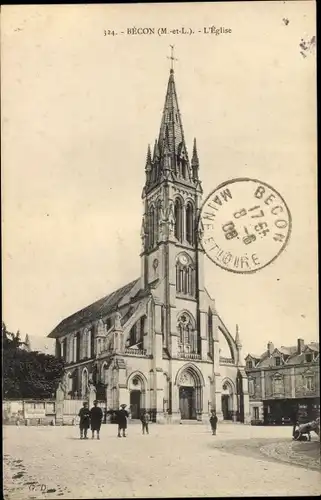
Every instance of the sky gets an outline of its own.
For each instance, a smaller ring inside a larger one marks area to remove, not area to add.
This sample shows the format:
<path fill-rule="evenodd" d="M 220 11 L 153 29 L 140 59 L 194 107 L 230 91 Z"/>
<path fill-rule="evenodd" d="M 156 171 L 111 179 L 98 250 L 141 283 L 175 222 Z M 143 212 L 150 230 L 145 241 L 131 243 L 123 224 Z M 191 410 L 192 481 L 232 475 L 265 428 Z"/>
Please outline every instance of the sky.
<path fill-rule="evenodd" d="M 222 270 L 205 257 L 205 283 L 225 324 L 233 334 L 238 323 L 244 352 L 263 352 L 269 340 L 278 345 L 295 345 L 298 336 L 308 342 L 318 339 L 317 262 L 316 126 L 316 60 L 312 49 L 303 55 L 299 45 L 302 39 L 309 41 L 315 33 L 315 5 L 309 2 L 263 2 L 211 4 L 181 4 L 38 6 L 3 6 L 1 23 L 2 93 L 2 188 L 3 318 L 9 329 L 29 333 L 34 347 L 52 344 L 46 337 L 61 320 L 140 275 L 140 229 L 143 210 L 141 196 L 147 147 L 158 135 L 169 72 L 170 44 L 175 44 L 175 79 L 187 147 L 191 156 L 193 137 L 197 138 L 204 198 L 225 180 L 244 176 L 259 179 L 273 186 L 284 197 L 292 216 L 292 235 L 286 250 L 270 265 L 252 275 L 239 275 Z M 126 35 L 127 28 L 144 27 L 175 29 L 183 26 L 196 32 L 191 35 Z M 232 29 L 230 34 L 205 34 L 203 29 L 212 26 Z M 125 31 L 124 35 L 104 35 L 104 30 Z"/>

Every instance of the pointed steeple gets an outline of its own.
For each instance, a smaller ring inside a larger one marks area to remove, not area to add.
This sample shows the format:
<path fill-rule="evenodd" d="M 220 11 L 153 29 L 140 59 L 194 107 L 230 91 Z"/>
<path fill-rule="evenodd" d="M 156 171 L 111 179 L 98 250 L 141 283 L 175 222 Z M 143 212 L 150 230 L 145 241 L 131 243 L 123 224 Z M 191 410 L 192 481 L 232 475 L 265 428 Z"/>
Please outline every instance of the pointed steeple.
<path fill-rule="evenodd" d="M 165 154 L 170 156 L 171 162 L 170 168 L 174 174 L 180 173 L 179 164 L 182 158 L 186 163 L 189 168 L 189 164 L 182 123 L 178 102 L 174 77 L 174 70 L 171 68 L 167 89 L 163 111 L 158 142 L 159 152 L 160 150 L 161 160 L 164 160 Z"/>
<path fill-rule="evenodd" d="M 196 142 L 196 138 L 194 138 L 193 149 L 192 159 L 191 162 L 193 179 L 196 180 L 198 179 L 198 175 L 199 163 L 197 148 Z"/>
<path fill-rule="evenodd" d="M 143 191 L 143 199 L 148 192 L 152 190 L 165 179 L 181 182 L 202 192 L 201 185 L 198 176 L 198 169 L 199 169 L 196 143 L 194 140 L 193 163 L 190 162 L 185 141 L 184 133 L 178 101 L 174 76 L 173 61 L 176 60 L 173 54 L 174 47 L 171 45 L 172 54 L 169 58 L 171 61 L 171 65 L 162 115 L 159 134 L 154 146 L 153 153 L 151 160 L 151 170 Z M 146 177 L 149 167 L 149 156 L 146 167 Z"/>

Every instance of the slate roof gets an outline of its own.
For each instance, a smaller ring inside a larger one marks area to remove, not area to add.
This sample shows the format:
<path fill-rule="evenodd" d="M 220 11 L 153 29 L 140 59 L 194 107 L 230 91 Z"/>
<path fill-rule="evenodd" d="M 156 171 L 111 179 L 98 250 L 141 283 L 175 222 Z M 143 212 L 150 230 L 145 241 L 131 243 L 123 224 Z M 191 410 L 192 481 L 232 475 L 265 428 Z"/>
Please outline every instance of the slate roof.
<path fill-rule="evenodd" d="M 294 364 L 301 361 L 302 356 L 306 351 L 306 349 L 310 349 L 315 352 L 319 352 L 319 342 L 311 342 L 303 345 L 302 348 L 302 354 L 298 354 L 298 346 L 283 346 L 274 348 L 272 352 L 277 351 L 283 355 L 285 360 L 287 364 Z M 246 358 L 250 357 L 256 361 L 255 366 L 256 367 L 260 366 L 260 364 L 265 358 L 269 356 L 269 351 L 267 350 L 260 355 L 249 353 Z"/>
<path fill-rule="evenodd" d="M 256 360 L 260 360 L 260 361 L 264 359 L 268 355 L 268 351 L 267 350 L 265 351 L 260 355 L 255 354 L 251 353 L 250 353 L 247 355 L 252 357 L 252 358 Z"/>
<path fill-rule="evenodd" d="M 91 321 L 99 319 L 102 316 L 107 315 L 116 310 L 119 303 L 133 288 L 141 278 L 138 278 L 97 301 L 73 314 L 62 321 L 58 325 L 48 336 L 50 338 L 59 338 L 65 334 L 77 329 Z"/>
<path fill-rule="evenodd" d="M 310 349 L 314 351 L 319 352 L 319 343 L 317 342 L 312 342 L 306 345 L 310 348 Z"/>
<path fill-rule="evenodd" d="M 279 352 L 280 352 L 285 355 L 289 355 L 288 356 L 296 353 L 297 351 L 297 346 L 292 346 L 288 347 L 282 346 L 279 349 L 278 347 Z"/>

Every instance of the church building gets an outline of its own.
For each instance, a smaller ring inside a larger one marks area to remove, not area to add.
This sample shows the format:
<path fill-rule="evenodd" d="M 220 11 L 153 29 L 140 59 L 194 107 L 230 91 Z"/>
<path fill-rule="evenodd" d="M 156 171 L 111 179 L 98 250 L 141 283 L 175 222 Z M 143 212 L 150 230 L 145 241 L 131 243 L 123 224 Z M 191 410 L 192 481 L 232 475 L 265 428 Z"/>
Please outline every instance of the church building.
<path fill-rule="evenodd" d="M 186 147 L 173 70 L 171 68 L 159 134 L 152 151 L 148 146 L 145 170 L 146 178 L 142 193 L 144 209 L 141 227 L 141 273 L 140 277 L 63 320 L 48 336 L 56 340 L 56 355 L 65 359 L 66 366 L 63 386 L 66 398 L 87 398 L 91 387 L 95 386 L 97 397 L 110 409 L 118 409 L 124 402 L 130 409 L 132 419 L 139 418 L 142 411 L 147 409 L 153 421 L 161 423 L 189 420 L 206 420 L 211 409 L 215 409 L 219 419 L 248 422 L 249 418 L 248 380 L 246 376 L 238 327 L 232 334 L 224 324 L 204 284 L 204 254 L 200 242 L 202 235 L 198 222 L 203 191 L 199 175 L 200 167 L 195 138 L 190 162 Z M 222 356 L 222 343 L 227 347 L 228 355 Z"/>

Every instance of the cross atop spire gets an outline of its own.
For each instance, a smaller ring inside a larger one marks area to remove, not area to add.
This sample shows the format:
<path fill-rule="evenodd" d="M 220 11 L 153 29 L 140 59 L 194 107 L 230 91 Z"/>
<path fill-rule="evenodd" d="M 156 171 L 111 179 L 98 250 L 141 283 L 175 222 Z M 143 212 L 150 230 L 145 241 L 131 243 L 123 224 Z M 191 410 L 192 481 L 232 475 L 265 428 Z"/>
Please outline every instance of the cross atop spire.
<path fill-rule="evenodd" d="M 174 45 L 170 45 L 171 51 L 171 56 L 167 56 L 167 58 L 171 60 L 171 67 L 170 72 L 173 73 L 174 71 L 174 61 L 178 61 L 178 59 L 174 57 Z"/>
<path fill-rule="evenodd" d="M 150 154 L 148 153 L 147 160 L 148 168 L 145 168 L 146 174 L 146 184 L 145 186 L 148 192 L 155 187 L 155 185 L 166 179 L 179 180 L 186 184 L 195 187 L 201 191 L 201 186 L 198 177 L 199 162 L 197 153 L 196 142 L 194 142 L 193 155 L 193 160 L 192 164 L 190 163 L 186 146 L 181 116 L 179 108 L 174 75 L 174 63 L 177 59 L 174 56 L 174 45 L 170 45 L 171 51 L 171 56 L 167 58 L 171 60 L 171 67 L 168 82 L 165 100 L 158 139 L 155 143 L 154 150 L 150 166 Z"/>

